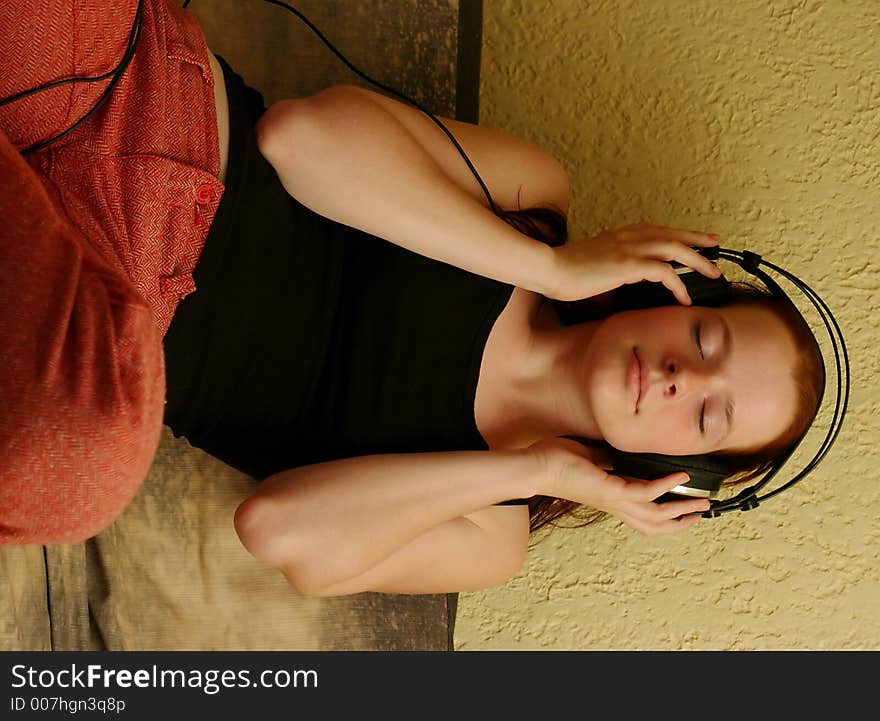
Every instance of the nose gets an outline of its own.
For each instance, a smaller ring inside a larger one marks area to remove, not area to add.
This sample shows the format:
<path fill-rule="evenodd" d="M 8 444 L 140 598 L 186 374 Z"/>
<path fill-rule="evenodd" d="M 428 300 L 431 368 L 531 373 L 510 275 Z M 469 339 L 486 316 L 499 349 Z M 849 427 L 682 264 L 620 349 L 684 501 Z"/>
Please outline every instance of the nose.
<path fill-rule="evenodd" d="M 664 362 L 663 373 L 663 396 L 669 398 L 684 396 L 693 393 L 700 393 L 704 390 L 710 379 L 708 374 L 700 371 L 690 366 L 684 365 L 675 359 L 669 358 Z"/>

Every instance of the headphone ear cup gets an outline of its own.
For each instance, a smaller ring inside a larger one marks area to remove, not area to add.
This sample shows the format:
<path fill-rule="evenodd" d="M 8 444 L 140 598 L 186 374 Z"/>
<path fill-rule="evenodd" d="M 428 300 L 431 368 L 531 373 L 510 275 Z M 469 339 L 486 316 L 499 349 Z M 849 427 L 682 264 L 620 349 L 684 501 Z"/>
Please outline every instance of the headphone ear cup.
<path fill-rule="evenodd" d="M 624 285 L 607 293 L 601 308 L 597 306 L 595 299 L 591 298 L 575 301 L 553 301 L 556 312 L 563 325 L 570 325 L 603 317 L 609 312 L 617 312 L 680 304 L 677 298 L 660 282 L 642 281 L 637 283 Z M 692 269 L 678 274 L 685 285 L 694 306 L 718 307 L 730 302 L 732 293 L 730 281 L 722 275 L 718 279 L 709 278 Z"/>
<path fill-rule="evenodd" d="M 680 456 L 667 456 L 656 454 L 639 454 L 623 452 L 612 448 L 613 471 L 617 475 L 652 480 L 677 472 L 687 472 L 690 480 L 682 486 L 682 494 L 714 498 L 726 478 L 732 474 L 732 470 L 727 463 L 712 455 Z M 683 489 L 691 489 L 694 493 L 686 493 Z"/>
<path fill-rule="evenodd" d="M 614 291 L 613 304 L 617 310 L 624 311 L 671 305 L 680 305 L 678 299 L 662 283 L 643 281 L 641 282 L 622 286 Z M 723 276 L 716 279 L 709 278 L 696 271 L 689 270 L 679 274 L 687 289 L 694 306 L 722 306 L 731 300 L 731 283 Z"/>

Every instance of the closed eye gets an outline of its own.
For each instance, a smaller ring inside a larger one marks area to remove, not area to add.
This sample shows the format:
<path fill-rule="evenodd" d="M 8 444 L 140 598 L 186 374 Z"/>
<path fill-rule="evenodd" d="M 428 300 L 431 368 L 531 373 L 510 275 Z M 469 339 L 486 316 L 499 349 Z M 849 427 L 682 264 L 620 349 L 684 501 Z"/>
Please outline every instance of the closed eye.
<path fill-rule="evenodd" d="M 701 323 L 696 323 L 694 330 L 694 336 L 696 345 L 700 354 L 700 358 L 704 358 L 702 343 L 701 330 Z"/>

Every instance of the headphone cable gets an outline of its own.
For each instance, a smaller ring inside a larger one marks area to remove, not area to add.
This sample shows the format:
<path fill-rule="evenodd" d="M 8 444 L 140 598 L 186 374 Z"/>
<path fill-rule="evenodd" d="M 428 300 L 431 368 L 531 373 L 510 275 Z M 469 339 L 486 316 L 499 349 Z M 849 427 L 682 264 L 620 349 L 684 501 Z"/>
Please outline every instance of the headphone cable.
<path fill-rule="evenodd" d="M 0 107 L 33 94 L 54 88 L 66 84 L 85 82 L 95 82 L 113 77 L 96 103 L 86 114 L 65 130 L 49 139 L 34 144 L 20 151 L 21 155 L 26 155 L 46 147 L 66 136 L 86 121 L 106 103 L 132 59 L 140 38 L 143 0 L 139 0 L 134 19 L 129 35 L 125 52 L 119 64 L 112 70 L 107 73 L 92 77 L 77 77 L 48 82 L 43 85 L 20 92 L 10 97 L 0 100 Z"/>

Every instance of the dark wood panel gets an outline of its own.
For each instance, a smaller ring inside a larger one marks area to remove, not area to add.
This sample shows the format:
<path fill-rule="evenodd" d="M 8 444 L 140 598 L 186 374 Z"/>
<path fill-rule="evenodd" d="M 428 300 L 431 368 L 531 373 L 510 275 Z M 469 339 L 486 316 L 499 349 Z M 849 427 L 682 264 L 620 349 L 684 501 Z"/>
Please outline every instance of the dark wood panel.
<path fill-rule="evenodd" d="M 299 0 L 291 4 L 305 15 L 350 62 L 367 75 L 413 98 L 435 113 L 454 116 L 456 109 L 458 37 L 458 2 L 429 0 Z M 260 91 L 268 104 L 282 98 L 311 94 L 329 85 L 343 83 L 376 88 L 353 72 L 300 20 L 283 8 L 263 2 L 241 2 L 237 0 L 194 0 L 187 8 L 199 18 L 211 49 L 225 58 L 248 83 Z"/>

